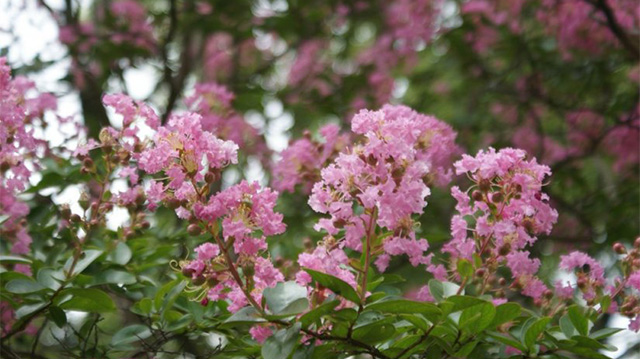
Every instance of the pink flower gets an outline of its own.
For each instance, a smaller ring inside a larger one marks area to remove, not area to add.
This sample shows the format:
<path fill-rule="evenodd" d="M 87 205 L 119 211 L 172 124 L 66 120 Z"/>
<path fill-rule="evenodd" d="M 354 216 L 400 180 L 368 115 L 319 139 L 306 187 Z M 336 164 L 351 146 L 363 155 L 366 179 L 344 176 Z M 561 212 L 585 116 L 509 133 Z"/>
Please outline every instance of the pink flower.
<path fill-rule="evenodd" d="M 259 325 L 255 325 L 250 328 L 249 332 L 253 339 L 257 341 L 258 343 L 263 344 L 266 339 L 273 335 L 273 331 L 267 326 Z"/>
<path fill-rule="evenodd" d="M 600 264 L 594 259 L 582 252 L 575 251 L 567 255 L 560 256 L 560 262 L 559 267 L 565 270 L 570 271 L 577 269 L 583 270 L 588 276 L 600 284 L 604 284 L 604 270 Z"/>
<path fill-rule="evenodd" d="M 636 289 L 638 291 L 640 291 L 640 270 L 636 271 L 630 275 L 627 281 L 628 286 L 629 286 Z"/>
<path fill-rule="evenodd" d="M 197 259 L 203 261 L 207 261 L 212 259 L 220 254 L 220 252 L 219 248 L 216 244 L 210 243 L 204 243 L 195 249 L 195 252 L 198 254 Z"/>

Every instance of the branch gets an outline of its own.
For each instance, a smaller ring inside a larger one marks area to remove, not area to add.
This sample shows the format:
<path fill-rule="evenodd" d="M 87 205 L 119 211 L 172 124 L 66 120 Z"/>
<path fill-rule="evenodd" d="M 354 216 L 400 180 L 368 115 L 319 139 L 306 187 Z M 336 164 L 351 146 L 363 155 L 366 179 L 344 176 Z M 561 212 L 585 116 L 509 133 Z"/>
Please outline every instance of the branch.
<path fill-rule="evenodd" d="M 610 6 L 608 5 L 606 0 L 598 0 L 593 3 L 592 4 L 603 13 L 606 18 L 607 23 L 608 27 L 614 35 L 628 51 L 635 60 L 640 60 L 640 52 L 636 43 L 635 43 L 629 38 L 627 34 L 617 21 L 613 12 Z"/>

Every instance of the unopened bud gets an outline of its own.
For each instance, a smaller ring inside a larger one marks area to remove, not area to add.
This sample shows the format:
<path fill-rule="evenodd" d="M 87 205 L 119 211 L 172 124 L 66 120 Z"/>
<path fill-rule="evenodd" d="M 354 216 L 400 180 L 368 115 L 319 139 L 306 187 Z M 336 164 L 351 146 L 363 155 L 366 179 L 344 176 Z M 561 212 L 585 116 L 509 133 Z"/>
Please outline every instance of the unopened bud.
<path fill-rule="evenodd" d="M 491 182 L 487 179 L 481 179 L 479 183 L 479 189 L 483 192 L 487 192 L 490 190 L 491 186 Z"/>
<path fill-rule="evenodd" d="M 551 290 L 547 289 L 544 293 L 545 294 L 543 294 L 546 299 L 551 299 L 553 296 L 553 292 Z"/>
<path fill-rule="evenodd" d="M 145 229 L 149 229 L 150 227 L 150 223 L 148 221 L 144 221 L 140 223 L 140 228 Z"/>
<path fill-rule="evenodd" d="M 74 223 L 78 223 L 82 221 L 81 217 L 77 214 L 74 214 L 70 216 L 70 221 Z"/>
<path fill-rule="evenodd" d="M 89 202 L 90 198 L 88 194 L 85 192 L 83 192 L 80 197 L 79 199 L 79 203 L 81 207 L 85 210 L 87 210 L 88 209 L 90 204 Z"/>
<path fill-rule="evenodd" d="M 205 283 L 206 282 L 206 278 L 204 276 L 200 275 L 201 276 L 198 276 L 194 279 L 192 281 L 193 284 L 197 286 L 199 286 Z"/>
<path fill-rule="evenodd" d="M 503 201 L 504 197 L 501 192 L 497 192 L 492 195 L 492 201 L 495 203 L 499 203 Z"/>
<path fill-rule="evenodd" d="M 478 277 L 484 277 L 484 276 L 486 272 L 484 268 L 480 268 L 475 271 L 475 275 Z"/>
<path fill-rule="evenodd" d="M 93 168 L 94 164 L 94 162 L 90 157 L 86 157 L 82 162 L 85 167 L 89 168 Z"/>
<path fill-rule="evenodd" d="M 72 213 L 69 207 L 69 205 L 65 204 L 61 206 L 61 217 L 66 220 L 69 220 L 71 216 Z"/>
<path fill-rule="evenodd" d="M 4 172 L 8 171 L 11 167 L 11 164 L 9 162 L 5 161 L 3 161 L 0 165 L 0 172 Z"/>
<path fill-rule="evenodd" d="M 186 277 L 192 277 L 193 273 L 195 272 L 194 269 L 186 267 L 183 267 L 181 273 Z"/>
<path fill-rule="evenodd" d="M 205 181 L 205 182 L 210 184 L 214 182 L 215 180 L 215 175 L 211 172 L 207 172 L 204 177 Z"/>
<path fill-rule="evenodd" d="M 613 250 L 618 254 L 626 254 L 627 252 L 625 247 L 622 243 L 616 242 L 613 246 Z"/>
<path fill-rule="evenodd" d="M 508 283 L 507 282 L 505 278 L 501 278 L 498 280 L 498 284 L 502 286 L 504 286 Z"/>
<path fill-rule="evenodd" d="M 192 223 L 187 227 L 187 231 L 190 235 L 195 236 L 200 235 L 202 232 L 201 228 L 198 224 L 194 223 Z"/>
<path fill-rule="evenodd" d="M 483 200 L 483 196 L 481 192 L 476 190 L 472 192 L 472 196 L 473 200 L 477 201 L 481 201 Z"/>
<path fill-rule="evenodd" d="M 505 256 L 510 253 L 511 247 L 509 243 L 504 243 L 499 249 L 499 255 L 504 256 Z"/>

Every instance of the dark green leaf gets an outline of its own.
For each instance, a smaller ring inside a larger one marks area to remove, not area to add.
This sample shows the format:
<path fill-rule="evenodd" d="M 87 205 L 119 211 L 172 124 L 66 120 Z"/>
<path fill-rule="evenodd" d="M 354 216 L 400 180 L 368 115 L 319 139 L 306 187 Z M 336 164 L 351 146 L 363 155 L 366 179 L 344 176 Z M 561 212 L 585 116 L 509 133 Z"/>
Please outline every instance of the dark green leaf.
<path fill-rule="evenodd" d="M 135 324 L 123 328 L 114 334 L 111 340 L 111 346 L 119 346 L 135 342 L 139 340 L 143 340 L 150 337 L 152 333 L 149 327 L 139 324 Z"/>
<path fill-rule="evenodd" d="M 264 359 L 286 359 L 291 355 L 299 342 L 300 335 L 300 323 L 297 323 L 289 328 L 279 330 L 265 341 L 262 347 L 261 353 Z"/>
<path fill-rule="evenodd" d="M 277 315 L 295 315 L 303 312 L 308 308 L 307 289 L 292 281 L 278 283 L 274 288 L 266 288 L 263 293 L 263 296 L 271 313 Z"/>
<path fill-rule="evenodd" d="M 246 307 L 241 309 L 237 312 L 224 321 L 225 324 L 231 324 L 236 325 L 240 323 L 254 323 L 265 322 L 266 320 L 260 316 L 260 313 L 253 307 Z"/>
<path fill-rule="evenodd" d="M 336 277 L 320 272 L 312 270 L 307 268 L 303 268 L 318 284 L 331 290 L 338 295 L 342 296 L 344 298 L 357 304 L 360 304 L 361 302 L 360 298 L 355 290 L 352 286 L 340 279 Z"/>
<path fill-rule="evenodd" d="M 32 280 L 20 279 L 14 279 L 6 284 L 5 289 L 9 292 L 17 294 L 26 294 L 41 291 L 47 288 L 37 282 Z"/>
<path fill-rule="evenodd" d="M 580 334 L 584 336 L 588 335 L 589 329 L 589 321 L 585 313 L 578 305 L 573 305 L 568 308 L 567 313 L 573 325 L 578 332 Z"/>
<path fill-rule="evenodd" d="M 490 328 L 494 328 L 498 326 L 508 322 L 520 316 L 521 308 L 519 304 L 511 302 L 507 302 L 496 307 L 496 314 L 492 322 L 489 326 Z"/>
<path fill-rule="evenodd" d="M 63 310 L 56 306 L 50 306 L 48 309 L 49 313 L 49 316 L 58 327 L 61 328 L 65 326 L 67 322 L 66 314 Z"/>
<path fill-rule="evenodd" d="M 112 311 L 116 309 L 115 305 L 111 297 L 101 290 L 93 288 L 84 289 L 80 288 L 73 288 L 62 290 L 57 298 L 63 298 L 62 301 L 58 302 L 58 306 L 63 309 L 99 313 Z"/>
<path fill-rule="evenodd" d="M 326 302 L 317 307 L 301 316 L 299 320 L 303 328 L 307 328 L 322 317 L 333 312 L 335 308 L 340 304 L 340 300 L 335 300 Z"/>
<path fill-rule="evenodd" d="M 538 336 L 544 331 L 548 323 L 550 322 L 551 318 L 547 317 L 544 317 L 537 320 L 530 325 L 527 329 L 524 335 L 523 342 L 528 349 L 532 349 L 535 344 L 536 344 Z"/>
<path fill-rule="evenodd" d="M 90 249 L 83 252 L 81 256 L 76 263 L 73 269 L 73 273 L 70 273 L 69 276 L 77 275 L 81 273 L 92 263 L 99 257 L 102 255 L 103 251 L 101 250 Z M 65 264 L 64 269 L 65 273 L 68 273 L 71 269 L 73 262 L 73 258 L 69 258 Z"/>

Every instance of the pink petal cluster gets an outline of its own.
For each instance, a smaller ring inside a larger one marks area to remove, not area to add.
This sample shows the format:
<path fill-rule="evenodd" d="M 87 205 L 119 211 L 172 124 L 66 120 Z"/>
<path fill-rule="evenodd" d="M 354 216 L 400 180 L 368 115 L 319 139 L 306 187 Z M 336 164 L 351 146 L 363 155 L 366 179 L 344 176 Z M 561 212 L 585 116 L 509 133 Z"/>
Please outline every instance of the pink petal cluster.
<path fill-rule="evenodd" d="M 384 251 L 377 263 L 380 270 L 385 269 L 391 256 L 407 254 L 414 265 L 430 263 L 430 258 L 423 254 L 429 246 L 425 239 L 416 240 L 413 215 L 421 215 L 430 191 L 427 185 L 434 176 L 446 172 L 439 154 L 446 151 L 454 152 L 458 149 L 452 141 L 455 136 L 450 128 L 432 117 L 418 114 L 406 107 L 386 105 L 379 111 L 362 110 L 352 120 L 352 131 L 364 139 L 347 152 L 340 153 L 333 163 L 321 171 L 322 180 L 314 185 L 308 204 L 317 212 L 330 214 L 331 218 L 323 218 L 315 226 L 316 230 L 324 230 L 332 237 L 344 231 L 343 243 L 346 247 L 358 251 L 362 250 L 362 239 L 370 234 L 376 226 L 389 230 L 391 234 L 382 239 Z M 440 141 L 442 129 L 448 129 L 451 136 L 444 135 Z M 354 203 L 363 210 L 354 211 Z"/>
<path fill-rule="evenodd" d="M 313 140 L 310 135 L 306 135 L 290 144 L 285 150 L 280 153 L 281 159 L 277 162 L 273 168 L 273 184 L 274 188 L 280 191 L 285 191 L 294 192 L 296 188 L 299 184 L 303 193 L 309 193 L 313 184 L 320 179 L 320 170 L 329 164 L 336 156 L 341 151 L 346 147 L 349 142 L 349 135 L 345 133 L 341 134 L 338 124 L 327 124 L 320 129 L 319 134 L 323 137 L 323 142 Z"/>
<path fill-rule="evenodd" d="M 539 234 L 544 233 L 549 234 L 558 217 L 557 212 L 548 204 L 548 196 L 542 192 L 543 181 L 550 173 L 550 169 L 546 166 L 538 164 L 535 159 L 527 160 L 525 151 L 508 148 L 497 151 L 491 148 L 487 151 L 479 151 L 475 157 L 465 155 L 454 164 L 457 175 L 465 174 L 475 183 L 468 191 L 462 192 L 457 186 L 452 188 L 451 193 L 457 202 L 456 209 L 459 213 L 453 216 L 451 224 L 452 238 L 442 249 L 454 258 L 463 258 L 471 260 L 474 253 L 490 252 L 493 258 L 506 264 L 511 270 L 513 276 L 520 284 L 524 294 L 538 299 L 547 288 L 534 276 L 540 265 L 539 259 L 529 259 L 529 252 L 522 249 L 535 243 Z"/>
<path fill-rule="evenodd" d="M 13 243 L 10 251 L 15 254 L 28 254 L 30 250 L 31 238 L 25 227 L 25 218 L 29 212 L 29 206 L 22 202 L 17 196 L 26 189 L 32 172 L 40 168 L 38 159 L 43 155 L 47 143 L 35 137 L 33 125 L 36 120 L 42 118 L 45 111 L 56 109 L 56 99 L 49 94 L 38 94 L 33 82 L 23 77 L 11 78 L 11 70 L 4 57 L 0 57 L 0 216 L 6 216 L 0 227 L 0 237 Z M 30 266 L 19 264 L 13 269 L 25 273 L 30 273 Z"/>
<path fill-rule="evenodd" d="M 185 99 L 185 103 L 190 111 L 196 112 L 202 116 L 201 125 L 203 130 L 211 132 L 221 139 L 233 141 L 246 153 L 255 155 L 268 156 L 268 150 L 264 141 L 256 129 L 245 121 L 242 115 L 238 113 L 233 109 L 232 104 L 235 95 L 224 86 L 216 83 L 201 83 L 195 85 L 195 90 L 193 94 Z"/>
<path fill-rule="evenodd" d="M 600 284 L 604 284 L 604 270 L 599 262 L 582 252 L 576 251 L 569 254 L 561 256 L 559 267 L 562 269 L 573 272 L 576 269 L 580 270 L 586 274 L 595 282 Z"/>

